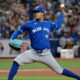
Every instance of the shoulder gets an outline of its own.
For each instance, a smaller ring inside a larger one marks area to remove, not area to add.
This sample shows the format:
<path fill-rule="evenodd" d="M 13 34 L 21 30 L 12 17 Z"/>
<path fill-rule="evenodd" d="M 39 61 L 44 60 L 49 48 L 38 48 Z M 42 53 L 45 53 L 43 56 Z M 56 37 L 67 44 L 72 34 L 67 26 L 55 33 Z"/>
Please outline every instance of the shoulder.
<path fill-rule="evenodd" d="M 33 21 L 32 20 L 31 21 L 27 21 L 23 24 L 29 24 Z"/>
<path fill-rule="evenodd" d="M 23 26 L 28 26 L 32 24 L 33 20 L 29 20 L 31 21 L 24 22 L 22 25 Z"/>
<path fill-rule="evenodd" d="M 46 21 L 43 22 L 46 24 L 51 24 L 51 22 L 46 20 Z"/>

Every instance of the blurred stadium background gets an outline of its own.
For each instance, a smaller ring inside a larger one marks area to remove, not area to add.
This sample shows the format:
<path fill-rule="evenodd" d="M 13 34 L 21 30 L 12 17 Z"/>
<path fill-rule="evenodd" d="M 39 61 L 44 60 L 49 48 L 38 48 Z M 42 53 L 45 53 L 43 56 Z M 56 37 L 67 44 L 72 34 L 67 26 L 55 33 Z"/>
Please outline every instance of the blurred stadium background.
<path fill-rule="evenodd" d="M 17 38 L 22 38 L 25 42 L 23 46 L 22 47 L 20 52 L 17 52 L 11 49 L 8 45 L 8 41 L 12 33 L 20 26 L 25 22 L 29 20 L 32 20 L 33 18 L 32 10 L 35 6 L 40 5 L 41 5 L 45 6 L 47 11 L 46 10 L 45 18 L 46 20 L 55 21 L 57 18 L 59 14 L 60 8 L 62 7 L 61 4 L 63 4 L 65 5 L 64 20 L 62 26 L 62 28 L 56 31 L 52 31 L 50 35 L 50 39 L 51 49 L 52 54 L 55 58 L 59 58 L 58 62 L 59 61 L 61 61 L 60 64 L 65 67 L 71 68 L 78 69 L 80 68 L 80 36 L 80 0 L 0 0 L 0 71 L 3 70 L 9 70 L 11 64 L 14 57 L 15 57 L 27 49 L 29 49 L 29 43 L 30 45 L 28 32 L 24 33 L 23 34 L 25 35 L 21 35 Z M 34 68 L 36 65 L 29 65 L 29 67 Z M 0 76 L 0 80 L 3 80 L 3 77 Z M 8 60 L 4 58 L 13 58 L 9 60 Z M 23 66 L 23 68 L 26 68 L 26 66 Z M 64 78 L 62 79 L 61 77 L 61 80 L 65 80 Z M 65 79 L 68 80 L 73 80 L 71 79 Z M 48 80 L 52 80 L 50 79 L 45 79 Z M 30 79 L 32 80 L 36 79 L 35 78 L 34 79 Z M 44 66 L 41 67 L 45 68 Z M 65 62 L 63 61 L 64 59 L 65 61 Z M 39 68 L 37 67 L 35 67 L 35 68 Z M 37 79 L 37 80 L 41 80 L 39 79 Z M 59 79 L 54 79 L 57 80 Z M 67 61 L 68 59 L 68 63 Z M 40 64 L 36 64 L 38 65 Z M 18 80 L 20 80 L 19 78 Z"/>

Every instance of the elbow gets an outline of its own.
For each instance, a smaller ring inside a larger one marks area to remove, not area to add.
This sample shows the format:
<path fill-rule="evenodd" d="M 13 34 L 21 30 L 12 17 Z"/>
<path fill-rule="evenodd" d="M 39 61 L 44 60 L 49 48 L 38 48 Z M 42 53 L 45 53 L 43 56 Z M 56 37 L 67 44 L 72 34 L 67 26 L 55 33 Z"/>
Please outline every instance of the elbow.
<path fill-rule="evenodd" d="M 61 25 L 57 25 L 56 30 L 59 30 L 61 27 Z"/>
<path fill-rule="evenodd" d="M 21 31 L 19 29 L 14 32 L 13 33 L 10 39 L 16 39 L 17 38 L 20 33 L 21 35 Z"/>

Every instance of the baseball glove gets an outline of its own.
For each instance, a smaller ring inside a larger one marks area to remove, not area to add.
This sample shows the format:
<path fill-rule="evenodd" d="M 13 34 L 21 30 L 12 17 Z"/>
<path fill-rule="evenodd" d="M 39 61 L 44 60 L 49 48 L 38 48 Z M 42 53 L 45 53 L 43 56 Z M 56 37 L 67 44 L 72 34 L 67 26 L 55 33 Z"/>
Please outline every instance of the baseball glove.
<path fill-rule="evenodd" d="M 9 42 L 9 46 L 13 49 L 17 51 L 20 51 L 21 49 L 21 47 L 23 43 L 23 41 L 18 39 L 13 39 L 15 40 L 10 40 Z"/>

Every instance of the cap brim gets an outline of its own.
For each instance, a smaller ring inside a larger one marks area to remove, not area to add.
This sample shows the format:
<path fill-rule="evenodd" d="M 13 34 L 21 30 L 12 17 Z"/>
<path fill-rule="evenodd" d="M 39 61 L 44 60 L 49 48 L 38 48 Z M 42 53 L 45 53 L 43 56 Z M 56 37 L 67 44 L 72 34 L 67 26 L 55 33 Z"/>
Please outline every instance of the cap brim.
<path fill-rule="evenodd" d="M 43 11 L 33 10 L 32 12 L 34 13 L 39 12 L 45 12 Z"/>

